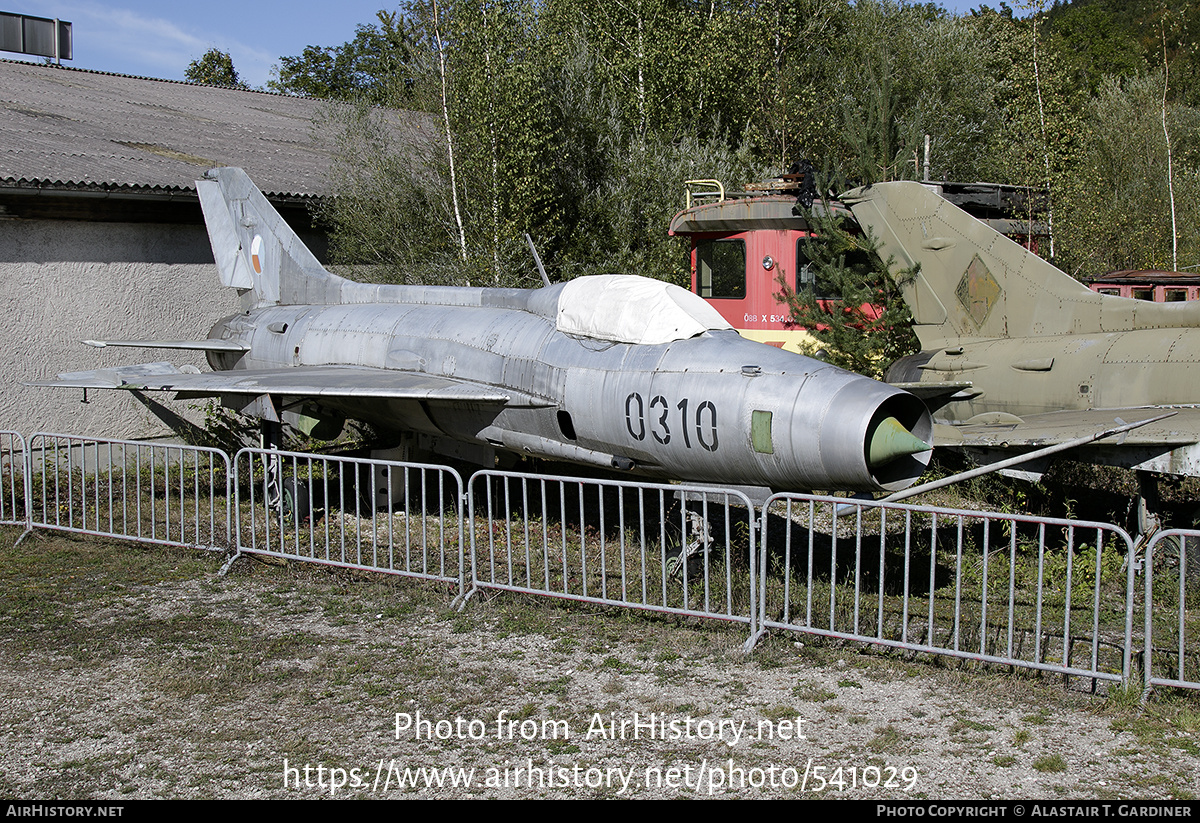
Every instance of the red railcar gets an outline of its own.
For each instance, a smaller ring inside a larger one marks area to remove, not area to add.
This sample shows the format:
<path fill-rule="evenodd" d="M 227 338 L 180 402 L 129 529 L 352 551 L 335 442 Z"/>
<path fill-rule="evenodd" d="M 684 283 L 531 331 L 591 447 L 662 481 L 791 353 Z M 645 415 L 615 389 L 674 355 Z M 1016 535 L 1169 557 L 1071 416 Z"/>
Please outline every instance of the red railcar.
<path fill-rule="evenodd" d="M 745 187 L 748 191 L 728 194 L 717 180 L 687 180 L 686 207 L 671 220 L 670 235 L 690 238 L 691 289 L 711 303 L 742 336 L 792 351 L 800 351 L 803 344 L 816 341 L 805 329 L 792 321 L 782 284 L 793 290 L 817 290 L 817 300 L 827 306 L 836 296 L 821 293 L 804 246 L 815 236 L 805 216 L 804 174 L 791 174 Z M 929 183 L 944 197 L 1036 252 L 1039 238 L 1045 233 L 1040 224 L 1007 216 L 1029 199 L 1025 189 L 997 184 Z M 840 202 L 813 200 L 811 208 L 842 217 L 853 227 L 854 217 Z M 859 309 L 869 316 L 878 316 L 880 308 L 866 304 Z"/>
<path fill-rule="evenodd" d="M 1089 279 L 1086 284 L 1093 290 L 1100 293 L 1158 302 L 1179 302 L 1200 299 L 1200 273 L 1156 270 L 1119 270 Z"/>
<path fill-rule="evenodd" d="M 783 284 L 793 290 L 818 289 L 812 266 L 805 252 L 805 243 L 815 236 L 798 206 L 794 180 L 783 179 L 776 191 L 751 191 L 727 197 L 721 184 L 716 180 L 688 181 L 687 207 L 671 220 L 670 235 L 690 237 L 692 290 L 710 302 L 743 337 L 797 352 L 803 343 L 814 339 L 802 328 L 792 323 Z M 825 208 L 853 220 L 851 213 L 841 204 L 816 201 L 813 208 Z M 832 295 L 817 295 L 819 299 L 832 299 Z"/>

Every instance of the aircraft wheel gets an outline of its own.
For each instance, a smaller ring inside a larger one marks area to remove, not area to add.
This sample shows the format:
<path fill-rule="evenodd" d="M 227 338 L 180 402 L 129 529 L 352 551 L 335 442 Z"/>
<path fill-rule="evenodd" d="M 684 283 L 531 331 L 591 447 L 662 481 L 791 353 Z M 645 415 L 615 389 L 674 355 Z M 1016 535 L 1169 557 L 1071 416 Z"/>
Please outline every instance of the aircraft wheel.
<path fill-rule="evenodd" d="M 282 485 L 282 504 L 284 513 L 302 524 L 311 520 L 315 511 L 323 508 L 323 502 L 320 498 L 321 488 L 307 481 L 294 478 L 286 478 Z"/>

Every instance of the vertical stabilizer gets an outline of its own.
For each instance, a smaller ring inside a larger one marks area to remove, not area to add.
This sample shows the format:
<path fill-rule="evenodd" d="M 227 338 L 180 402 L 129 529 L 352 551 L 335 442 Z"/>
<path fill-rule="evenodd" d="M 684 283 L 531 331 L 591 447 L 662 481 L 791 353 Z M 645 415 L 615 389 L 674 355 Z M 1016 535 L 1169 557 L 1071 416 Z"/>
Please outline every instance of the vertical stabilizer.
<path fill-rule="evenodd" d="M 207 172 L 205 178 L 196 183 L 216 263 L 222 284 L 252 295 L 252 305 L 287 304 L 315 304 L 340 302 L 343 279 L 328 273 L 240 168 L 222 167 Z"/>
<path fill-rule="evenodd" d="M 962 339 L 987 339 L 1097 333 L 1151 327 L 1183 327 L 1196 325 L 1200 317 L 1200 304 L 1164 304 L 1100 295 L 917 182 L 891 182 L 858 188 L 840 198 L 851 208 L 858 223 L 880 244 L 880 256 L 888 260 L 914 317 L 914 329 L 924 349 L 938 348 Z M 904 271 L 920 265 L 916 276 L 905 282 Z"/>

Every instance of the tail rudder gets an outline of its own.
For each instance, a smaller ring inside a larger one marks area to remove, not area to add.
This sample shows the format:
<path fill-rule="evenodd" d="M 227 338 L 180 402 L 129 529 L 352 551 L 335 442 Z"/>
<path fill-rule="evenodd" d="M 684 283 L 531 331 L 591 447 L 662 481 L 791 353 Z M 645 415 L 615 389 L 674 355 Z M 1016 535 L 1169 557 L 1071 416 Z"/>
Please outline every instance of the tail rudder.
<path fill-rule="evenodd" d="M 196 183 L 214 256 L 222 284 L 252 295 L 252 305 L 319 303 L 338 302 L 342 279 L 327 272 L 320 263 L 267 200 L 241 168 L 222 167 L 211 170 Z"/>
<path fill-rule="evenodd" d="M 931 190 L 915 182 L 892 182 L 859 188 L 843 196 L 861 226 L 879 241 L 881 257 L 889 259 L 914 318 L 914 328 L 924 348 L 933 348 L 963 338 L 993 338 L 1035 336 L 1101 331 L 1110 317 L 1116 326 L 1133 322 L 1128 300 L 1113 305 L 1049 263 L 942 198 Z M 916 266 L 918 272 L 905 283 L 903 273 Z"/>

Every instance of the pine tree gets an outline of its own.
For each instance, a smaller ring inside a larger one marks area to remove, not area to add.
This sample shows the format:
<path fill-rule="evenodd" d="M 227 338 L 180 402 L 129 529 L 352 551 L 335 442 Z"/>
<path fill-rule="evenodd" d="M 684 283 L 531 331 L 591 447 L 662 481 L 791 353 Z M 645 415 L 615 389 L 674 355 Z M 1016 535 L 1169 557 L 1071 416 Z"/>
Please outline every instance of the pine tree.
<path fill-rule="evenodd" d="M 780 281 L 782 296 L 789 305 L 792 322 L 808 331 L 818 342 L 809 353 L 845 369 L 878 378 L 891 363 L 920 349 L 911 330 L 911 316 L 897 285 L 887 273 L 889 268 L 881 258 L 872 239 L 853 230 L 849 221 L 841 215 L 831 214 L 819 201 L 805 216 L 815 236 L 803 246 L 810 263 L 811 287 L 795 291 L 788 282 Z"/>

